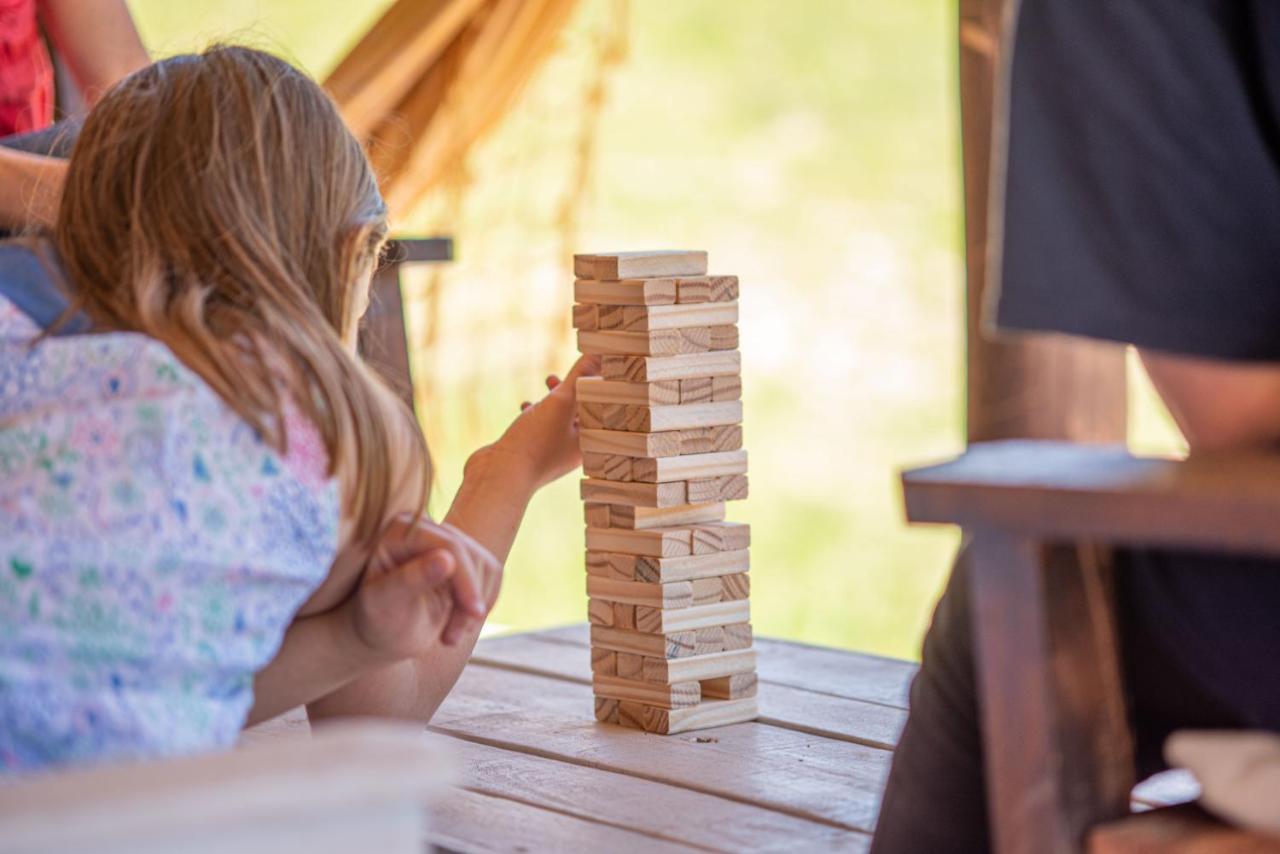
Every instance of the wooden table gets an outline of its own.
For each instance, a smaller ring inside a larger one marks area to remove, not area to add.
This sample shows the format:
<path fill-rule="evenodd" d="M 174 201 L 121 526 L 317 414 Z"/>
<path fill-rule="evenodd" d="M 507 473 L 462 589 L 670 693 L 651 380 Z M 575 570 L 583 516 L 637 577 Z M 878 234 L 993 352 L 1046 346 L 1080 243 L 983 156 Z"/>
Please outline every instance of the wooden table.
<path fill-rule="evenodd" d="M 431 729 L 450 738 L 460 757 L 463 790 L 434 808 L 434 842 L 444 848 L 467 850 L 866 850 L 891 752 L 906 716 L 907 690 L 916 668 L 910 662 L 758 638 L 761 718 L 755 722 L 672 736 L 659 736 L 594 722 L 586 625 L 483 640 L 458 685 L 434 718 Z"/>

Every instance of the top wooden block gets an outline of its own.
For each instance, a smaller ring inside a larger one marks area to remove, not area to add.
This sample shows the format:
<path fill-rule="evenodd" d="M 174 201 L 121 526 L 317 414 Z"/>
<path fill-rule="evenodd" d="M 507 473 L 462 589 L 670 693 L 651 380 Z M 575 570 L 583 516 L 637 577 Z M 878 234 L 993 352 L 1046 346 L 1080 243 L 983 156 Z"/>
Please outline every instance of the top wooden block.
<path fill-rule="evenodd" d="M 574 275 L 583 279 L 610 280 L 672 276 L 704 276 L 707 272 L 708 264 L 706 251 L 666 250 L 666 251 L 632 252 L 574 255 Z"/>

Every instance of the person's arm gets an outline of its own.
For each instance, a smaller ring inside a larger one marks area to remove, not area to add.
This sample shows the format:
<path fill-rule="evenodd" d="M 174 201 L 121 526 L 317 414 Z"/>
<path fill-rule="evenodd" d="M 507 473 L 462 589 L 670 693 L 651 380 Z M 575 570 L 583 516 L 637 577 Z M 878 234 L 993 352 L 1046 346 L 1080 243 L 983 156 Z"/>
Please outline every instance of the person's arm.
<path fill-rule="evenodd" d="M 92 106 L 107 89 L 126 76 L 150 63 L 150 59 L 124 0 L 42 0 L 40 7 L 41 20 L 61 58 L 66 62 L 86 104 Z"/>
<path fill-rule="evenodd" d="M 51 227 L 55 219 L 66 171 L 67 162 L 61 159 L 0 147 L 0 226 L 20 228 L 30 225 Z"/>
<path fill-rule="evenodd" d="M 1193 453 L 1218 450 L 1273 449 L 1280 446 L 1280 365 L 1260 362 L 1238 362 L 1179 355 L 1139 347 L 1139 355 L 1153 385 L 1168 408 Z"/>
<path fill-rule="evenodd" d="M 536 405 L 527 407 L 498 442 L 475 453 L 467 463 L 462 485 L 444 521 L 469 535 L 504 564 L 533 493 L 543 485 L 556 479 L 581 464 L 577 438 L 575 379 L 598 371 L 598 361 L 590 357 L 579 360 L 563 384 L 549 381 L 552 391 Z M 364 675 L 307 707 L 310 719 L 371 714 L 428 721 L 458 679 L 479 635 L 482 621 L 471 623 L 452 645 L 435 647 L 418 656 Z M 502 577 L 495 575 L 485 593 L 487 605 L 492 608 Z"/>

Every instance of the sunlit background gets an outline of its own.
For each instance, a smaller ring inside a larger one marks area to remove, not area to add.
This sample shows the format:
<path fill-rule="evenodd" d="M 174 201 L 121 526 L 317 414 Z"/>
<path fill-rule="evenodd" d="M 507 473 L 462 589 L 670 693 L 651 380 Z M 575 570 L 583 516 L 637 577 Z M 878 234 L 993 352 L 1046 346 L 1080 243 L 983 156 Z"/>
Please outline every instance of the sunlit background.
<path fill-rule="evenodd" d="M 497 437 L 522 400 L 538 394 L 546 371 L 571 363 L 569 256 L 575 251 L 648 248 L 705 248 L 714 272 L 741 276 L 746 444 L 751 454 L 751 498 L 731 508 L 731 517 L 753 524 L 753 621 L 758 633 L 913 658 L 957 538 L 951 531 L 905 528 L 895 476 L 900 467 L 957 453 L 963 444 L 961 221 L 953 0 L 852 3 L 847 0 L 584 0 L 554 55 L 524 93 L 515 110 L 441 192 L 395 225 L 403 233 L 452 235 L 458 261 L 435 273 L 419 271 L 406 278 L 419 404 L 439 471 L 432 510 L 443 514 L 469 451 Z M 157 56 L 229 39 L 273 49 L 322 78 L 388 4 L 390 0 L 132 0 L 145 40 Z M 536 497 L 512 556 L 495 624 L 521 629 L 584 620 L 583 521 L 575 478 L 569 478 Z M 1175 448 L 1178 441 L 1147 387 L 1135 383 L 1132 438 L 1145 451 Z"/>

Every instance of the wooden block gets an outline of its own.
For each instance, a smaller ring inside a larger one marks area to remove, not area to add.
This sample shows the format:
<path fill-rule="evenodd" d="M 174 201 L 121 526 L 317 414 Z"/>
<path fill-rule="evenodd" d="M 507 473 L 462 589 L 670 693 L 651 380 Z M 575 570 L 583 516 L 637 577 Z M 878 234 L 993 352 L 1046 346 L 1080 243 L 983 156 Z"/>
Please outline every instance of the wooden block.
<path fill-rule="evenodd" d="M 685 504 L 686 488 L 683 482 L 657 484 L 643 483 L 625 483 L 592 478 L 581 480 L 580 493 L 582 500 L 613 504 L 662 508 Z"/>
<path fill-rule="evenodd" d="M 721 503 L 692 504 L 666 508 L 654 508 L 632 507 L 620 505 L 605 505 L 611 507 L 609 527 L 644 529 L 657 527 L 680 526 L 706 522 L 723 521 L 725 517 L 725 504 Z"/>
<path fill-rule="evenodd" d="M 633 653 L 615 652 L 617 676 L 621 678 L 638 680 L 643 678 L 645 657 Z"/>
<path fill-rule="evenodd" d="M 694 554 L 705 554 L 719 552 L 744 550 L 750 546 L 750 527 L 747 523 L 717 522 L 691 526 Z"/>
<path fill-rule="evenodd" d="M 696 327 L 714 327 L 737 324 L 739 312 L 737 302 L 724 302 L 694 305 L 632 306 L 621 307 L 620 328 L 627 331 L 647 331 Z"/>
<path fill-rule="evenodd" d="M 679 431 L 678 454 L 706 453 L 742 449 L 743 437 L 742 425 L 723 425 Z"/>
<path fill-rule="evenodd" d="M 721 325 L 711 327 L 709 331 L 709 346 L 712 351 L 736 351 L 739 346 L 739 333 L 737 325 Z M 584 334 L 602 334 L 600 333 L 580 333 L 580 337 Z M 677 351 L 681 353 L 690 351 Z"/>
<path fill-rule="evenodd" d="M 607 379 L 639 382 L 735 375 L 741 375 L 741 354 L 736 351 L 719 351 L 662 357 L 606 355 L 602 358 L 602 376 Z"/>
<path fill-rule="evenodd" d="M 617 712 L 617 723 L 656 734 L 667 735 L 722 726 L 754 720 L 758 715 L 757 698 L 746 698 L 741 700 L 718 700 L 704 701 L 695 706 L 670 710 L 633 702 L 619 702 Z"/>
<path fill-rule="evenodd" d="M 754 650 L 711 653 L 680 659 L 670 660 L 655 658 L 644 658 L 644 680 L 664 683 L 698 681 L 744 673 L 754 672 L 756 665 L 756 654 Z"/>
<path fill-rule="evenodd" d="M 749 598 L 750 585 L 749 576 L 745 573 L 721 576 L 722 590 L 722 600 L 744 600 Z"/>
<path fill-rule="evenodd" d="M 702 694 L 712 699 L 733 700 L 757 696 L 757 673 L 751 672 L 729 675 L 701 681 Z"/>
<path fill-rule="evenodd" d="M 665 482 L 718 477 L 746 473 L 748 465 L 748 456 L 745 450 L 694 454 L 660 458 L 632 458 L 629 472 L 633 480 L 641 482 Z"/>
<path fill-rule="evenodd" d="M 724 644 L 726 651 L 751 648 L 753 637 L 752 629 L 750 623 L 724 625 Z"/>
<path fill-rule="evenodd" d="M 662 557 L 688 555 L 692 553 L 691 528 L 660 528 L 640 530 L 616 528 L 588 528 L 586 532 L 586 545 L 589 550 Z"/>
<path fill-rule="evenodd" d="M 614 651 L 603 649 L 591 648 L 591 669 L 593 674 L 598 673 L 604 675 L 617 675 L 617 658 L 618 654 Z"/>
<path fill-rule="evenodd" d="M 598 327 L 598 311 L 596 306 L 578 304 L 573 306 L 572 315 L 572 325 L 574 329 L 589 331 L 595 331 Z"/>
<path fill-rule="evenodd" d="M 601 280 L 617 280 L 674 276 L 704 276 L 707 272 L 707 252 L 698 250 L 664 250 L 608 253 L 580 254 L 574 256 L 574 275 L 579 278 Z"/>
<path fill-rule="evenodd" d="M 611 603 L 601 600 L 589 600 L 588 605 L 588 615 L 589 623 L 594 626 L 614 627 L 614 611 Z"/>
<path fill-rule="evenodd" d="M 635 457 L 658 457 L 678 455 L 680 452 L 682 431 L 669 431 L 657 433 L 647 433 L 600 429 L 590 429 L 582 428 L 579 433 L 580 449 L 585 453 L 614 454 Z"/>
<path fill-rule="evenodd" d="M 635 568 L 636 556 L 615 553 L 588 551 L 586 557 L 586 566 L 588 575 L 600 578 L 630 581 L 635 579 Z"/>
<path fill-rule="evenodd" d="M 578 403 L 579 424 L 590 429 L 602 429 L 635 432 L 651 431 L 656 432 L 739 423 L 742 417 L 742 405 L 740 401 L 728 401 L 685 405 L 653 406 L 592 403 Z"/>
<path fill-rule="evenodd" d="M 699 682 L 692 682 L 665 684 L 644 681 L 638 678 L 634 679 L 597 675 L 593 679 L 593 691 L 598 696 L 603 696 L 625 702 L 638 702 L 661 708 L 686 708 L 696 705 L 701 699 Z"/>
<path fill-rule="evenodd" d="M 635 606 L 630 604 L 614 603 L 614 627 L 619 629 L 636 630 L 636 613 Z"/>
<path fill-rule="evenodd" d="M 635 579 L 641 581 L 667 583 L 747 572 L 750 567 L 749 550 L 740 550 L 676 558 L 633 557 L 629 569 Z"/>
<path fill-rule="evenodd" d="M 704 304 L 711 302 L 711 290 L 710 283 L 707 277 L 698 277 L 677 280 L 677 304 Z"/>
<path fill-rule="evenodd" d="M 650 606 L 660 608 L 683 608 L 694 604 L 693 582 L 674 582 L 666 584 L 608 579 L 588 576 L 586 589 L 589 597 L 625 604 Z"/>
<path fill-rule="evenodd" d="M 590 429 L 614 429 L 619 425 L 625 422 L 627 415 L 627 404 L 577 403 L 577 414 L 580 427 Z"/>
<path fill-rule="evenodd" d="M 740 400 L 742 395 L 741 376 L 725 376 L 711 378 L 711 399 L 715 401 Z M 683 385 L 681 391 L 681 400 L 683 403 Z"/>
<path fill-rule="evenodd" d="M 676 610 L 665 610 L 637 605 L 636 614 L 636 630 L 643 633 L 663 634 L 747 622 L 750 617 L 749 602 L 744 600 L 689 607 Z"/>
<path fill-rule="evenodd" d="M 665 329 L 648 332 L 604 331 L 579 331 L 577 336 L 578 350 L 585 354 L 651 356 L 668 356 L 704 353 L 710 349 L 712 330 L 726 327 L 697 327 L 693 328 Z M 729 347 L 721 347 L 717 349 L 734 349 Z"/>
<path fill-rule="evenodd" d="M 711 502 L 719 502 L 745 499 L 748 495 L 748 480 L 746 475 L 733 475 L 724 477 L 692 479 L 686 482 L 686 493 L 690 503 Z"/>
<path fill-rule="evenodd" d="M 583 460 L 582 465 L 584 474 L 589 477 L 622 482 L 630 482 L 634 480 L 633 473 L 633 462 L 636 458 L 616 455 L 593 453 L 587 452 L 582 454 Z M 607 518 L 606 523 L 594 527 L 608 527 Z"/>
<path fill-rule="evenodd" d="M 600 377 L 581 377 L 576 382 L 577 401 L 590 403 L 656 405 L 673 405 L 681 402 L 681 386 L 679 380 L 672 380 L 638 383 L 607 380 Z"/>
<path fill-rule="evenodd" d="M 679 402 L 683 404 L 709 402 L 713 399 L 713 388 L 714 378 L 704 377 L 679 380 Z"/>
<path fill-rule="evenodd" d="M 598 722 L 618 724 L 619 720 L 618 712 L 619 704 L 618 700 L 600 697 L 596 697 L 594 701 L 595 703 L 595 716 Z"/>
<path fill-rule="evenodd" d="M 696 631 L 683 631 L 662 635 L 602 626 L 594 625 L 590 627 L 590 642 L 592 647 L 597 647 L 649 657 L 656 657 L 672 659 L 694 655 L 696 640 Z"/>
<path fill-rule="evenodd" d="M 721 601 L 723 597 L 723 587 L 720 576 L 689 581 L 691 588 L 691 605 L 703 605 L 716 603 Z"/>
<path fill-rule="evenodd" d="M 695 631 L 694 655 L 701 655 L 718 653 L 726 650 L 724 627 L 716 626 L 700 628 Z"/>
<path fill-rule="evenodd" d="M 610 526 L 610 505 L 591 502 L 584 503 L 584 510 L 585 520 L 588 527 L 597 527 L 604 528 Z"/>
<path fill-rule="evenodd" d="M 677 294 L 677 280 L 673 278 L 634 278 L 615 281 L 605 281 L 582 279 L 575 281 L 574 290 L 574 298 L 577 303 L 586 303 L 612 305 L 650 305 L 675 304 Z"/>
<path fill-rule="evenodd" d="M 739 297 L 739 280 L 737 276 L 727 275 L 707 276 L 709 290 L 709 294 L 711 302 L 722 302 L 737 301 Z"/>
<path fill-rule="evenodd" d="M 621 330 L 623 326 L 624 316 L 623 310 L 626 306 L 618 305 L 613 306 L 605 305 L 598 306 L 597 329 L 606 331 L 613 330 Z"/>

